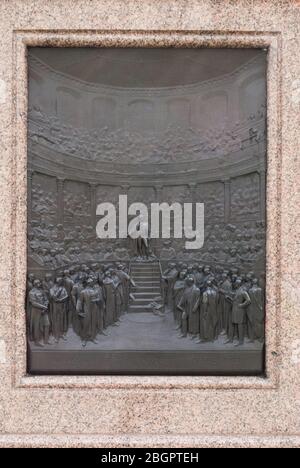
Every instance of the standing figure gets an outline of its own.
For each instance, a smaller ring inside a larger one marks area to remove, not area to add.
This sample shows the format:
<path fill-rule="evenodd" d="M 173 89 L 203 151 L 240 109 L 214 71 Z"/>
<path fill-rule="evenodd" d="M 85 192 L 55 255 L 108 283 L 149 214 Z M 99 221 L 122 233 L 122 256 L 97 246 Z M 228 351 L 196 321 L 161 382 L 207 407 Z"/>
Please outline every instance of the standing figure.
<path fill-rule="evenodd" d="M 199 264 L 197 270 L 194 275 L 195 281 L 196 286 L 200 289 L 201 289 L 203 282 L 204 275 L 203 270 L 203 266 Z"/>
<path fill-rule="evenodd" d="M 263 296 L 263 292 L 262 288 L 258 284 L 258 279 L 254 278 L 252 287 L 250 288 L 248 292 L 251 302 L 247 310 L 248 318 L 250 322 L 249 315 L 253 325 L 254 338 L 259 340 L 260 342 L 264 342 L 264 314 L 263 305 L 264 301 Z"/>
<path fill-rule="evenodd" d="M 50 273 L 46 273 L 45 276 L 44 280 L 42 282 L 42 287 L 46 295 L 49 302 L 50 302 L 50 289 L 54 286 L 54 282 L 52 278 L 52 274 Z M 52 327 L 52 318 L 51 314 L 52 310 L 50 306 L 48 312 L 48 313 L 50 324 L 50 330 Z"/>
<path fill-rule="evenodd" d="M 81 291 L 84 289 L 85 285 L 86 276 L 82 273 L 78 273 L 77 280 L 74 284 L 72 288 L 71 294 L 71 298 L 73 314 L 72 319 L 72 324 L 74 332 L 79 335 L 80 329 L 80 323 L 78 315 L 76 311 L 77 307 L 77 302 L 78 302 Z"/>
<path fill-rule="evenodd" d="M 181 299 L 177 307 L 182 313 L 181 319 L 182 323 L 182 332 L 180 337 L 186 337 L 189 332 L 193 337 L 199 333 L 199 312 L 200 294 L 200 290 L 196 287 L 194 283 L 194 279 L 192 276 L 188 276 L 186 280 L 186 287 L 184 291 Z"/>
<path fill-rule="evenodd" d="M 179 309 L 178 308 L 178 304 L 179 304 L 181 300 L 186 286 L 185 279 L 186 275 L 185 272 L 180 272 L 179 277 L 176 281 L 174 285 L 173 293 L 174 295 L 174 318 L 176 325 L 176 330 L 179 330 L 181 327 L 181 315 L 182 315 Z"/>
<path fill-rule="evenodd" d="M 171 268 L 172 263 L 169 263 L 167 269 L 163 272 L 161 280 L 161 287 L 163 302 L 164 305 L 167 305 L 168 301 L 168 286 L 167 277 L 172 267 Z"/>
<path fill-rule="evenodd" d="M 63 278 L 57 276 L 54 286 L 50 290 L 50 303 L 52 322 L 52 333 L 57 344 L 60 338 L 66 341 L 66 334 L 68 329 L 67 318 L 67 307 L 68 295 L 66 290 L 63 284 Z"/>
<path fill-rule="evenodd" d="M 116 272 L 116 274 L 121 282 L 123 294 L 123 298 L 122 311 L 124 313 L 128 311 L 129 296 L 130 284 L 134 284 L 134 283 L 128 274 L 126 273 L 125 268 L 122 264 L 120 264 Z"/>
<path fill-rule="evenodd" d="M 122 313 L 124 298 L 122 282 L 121 281 L 117 274 L 116 270 L 112 270 L 112 277 L 114 288 L 115 307 L 115 311 L 114 322 L 119 323 Z"/>
<path fill-rule="evenodd" d="M 67 310 L 67 322 L 68 328 L 72 326 L 73 320 L 73 316 L 74 312 L 72 298 L 71 298 L 73 286 L 74 286 L 74 283 L 70 275 L 70 271 L 69 270 L 65 270 L 63 274 L 64 275 L 63 282 L 63 283 L 68 295 L 68 299 L 66 304 Z"/>
<path fill-rule="evenodd" d="M 139 217 L 138 224 L 132 226 L 129 222 L 129 236 L 132 241 L 134 253 L 134 256 L 140 258 L 144 258 L 148 259 L 151 253 L 148 222 L 144 220 L 142 213 Z"/>
<path fill-rule="evenodd" d="M 85 348 L 87 341 L 91 341 L 96 344 L 97 342 L 96 337 L 98 332 L 99 316 L 99 295 L 97 289 L 94 289 L 95 282 L 93 278 L 89 277 L 86 281 L 86 287 L 81 291 L 77 305 L 77 311 L 80 321 L 80 336 L 82 340 L 82 346 Z"/>
<path fill-rule="evenodd" d="M 203 271 L 202 280 L 199 287 L 200 287 L 200 291 L 203 292 L 206 286 L 208 280 L 212 280 L 213 278 L 212 272 L 211 271 L 211 267 L 208 265 L 207 265 L 203 267 Z"/>
<path fill-rule="evenodd" d="M 93 288 L 95 292 L 95 294 L 97 298 L 98 310 L 97 329 L 98 333 L 107 336 L 107 334 L 104 330 L 104 323 L 105 305 L 103 291 L 102 286 L 100 286 L 98 282 L 94 280 L 94 284 Z"/>
<path fill-rule="evenodd" d="M 52 278 L 52 274 L 50 273 L 46 273 L 45 276 L 44 280 L 42 281 L 42 285 L 43 289 L 49 299 L 50 289 L 54 286 L 54 282 Z"/>
<path fill-rule="evenodd" d="M 31 319 L 31 306 L 29 298 L 29 294 L 32 288 L 33 288 L 33 284 L 35 279 L 35 275 L 33 273 L 29 273 L 28 276 L 27 280 L 26 295 L 26 317 L 27 329 L 29 336 L 30 334 L 30 329 L 29 331 Z"/>
<path fill-rule="evenodd" d="M 111 275 L 111 271 L 107 270 L 105 274 L 105 277 L 103 281 L 103 290 L 105 303 L 105 307 L 104 324 L 105 328 L 111 325 L 117 325 L 114 323 L 115 319 L 115 293 L 114 282 Z"/>
<path fill-rule="evenodd" d="M 218 330 L 218 305 L 219 295 L 217 289 L 213 285 L 212 280 L 207 280 L 205 289 L 203 293 L 202 302 L 201 320 L 202 330 L 200 334 L 200 342 L 205 341 L 213 342 L 217 338 Z"/>
<path fill-rule="evenodd" d="M 229 298 L 232 292 L 232 285 L 229 277 L 227 273 L 222 273 L 222 279 L 219 285 L 219 293 L 220 295 L 219 300 L 221 308 L 221 324 L 222 324 L 221 328 L 224 333 L 228 335 L 230 333 L 232 325 L 231 309 L 232 305 L 231 301 Z"/>
<path fill-rule="evenodd" d="M 243 345 L 244 341 L 245 330 L 246 316 L 246 309 L 251 303 L 251 301 L 248 293 L 243 286 L 241 278 L 238 277 L 235 282 L 235 290 L 233 295 L 232 308 L 232 321 L 233 327 L 232 334 L 228 337 L 228 341 L 225 343 L 232 343 L 236 332 L 238 336 L 238 343 L 235 345 L 238 346 Z"/>
<path fill-rule="evenodd" d="M 30 319 L 29 332 L 29 336 L 32 341 L 38 346 L 44 346 L 41 342 L 43 337 L 45 344 L 49 344 L 49 333 L 50 325 L 48 312 L 49 304 L 48 298 L 42 288 L 42 285 L 39 279 L 35 279 L 33 282 L 33 286 L 29 293 L 29 301 L 31 313 Z"/>
<path fill-rule="evenodd" d="M 173 291 L 176 280 L 178 276 L 178 273 L 175 262 L 170 264 L 170 269 L 167 274 L 168 275 L 164 275 L 164 279 L 166 280 L 167 284 L 167 303 L 170 310 L 174 310 L 174 293 Z"/>

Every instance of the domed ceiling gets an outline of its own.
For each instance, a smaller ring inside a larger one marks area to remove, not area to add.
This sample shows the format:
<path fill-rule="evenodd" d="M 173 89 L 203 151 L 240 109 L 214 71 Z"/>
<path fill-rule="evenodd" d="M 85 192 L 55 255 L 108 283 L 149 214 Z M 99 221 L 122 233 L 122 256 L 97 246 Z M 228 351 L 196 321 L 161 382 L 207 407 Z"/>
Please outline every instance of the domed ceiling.
<path fill-rule="evenodd" d="M 193 84 L 208 80 L 230 73 L 255 57 L 265 52 L 257 49 L 214 49 L 214 61 L 212 58 L 211 49 L 147 49 L 147 53 L 141 54 L 141 50 L 137 48 L 120 49 L 102 48 L 69 48 L 66 54 L 66 48 L 31 48 L 29 54 L 46 63 L 55 70 L 86 82 L 118 87 L 139 88 L 180 86 Z"/>

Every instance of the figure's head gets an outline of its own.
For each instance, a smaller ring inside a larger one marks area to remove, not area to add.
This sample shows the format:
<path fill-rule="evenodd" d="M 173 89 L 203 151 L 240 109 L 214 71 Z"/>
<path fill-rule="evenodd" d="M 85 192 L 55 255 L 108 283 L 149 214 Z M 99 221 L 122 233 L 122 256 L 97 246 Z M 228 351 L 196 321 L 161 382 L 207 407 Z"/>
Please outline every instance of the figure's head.
<path fill-rule="evenodd" d="M 33 282 L 33 286 L 36 288 L 40 288 L 41 286 L 41 281 L 39 279 L 35 279 Z"/>
<path fill-rule="evenodd" d="M 181 271 L 179 275 L 179 277 L 181 280 L 185 279 L 186 275 L 186 272 L 185 271 Z"/>
<path fill-rule="evenodd" d="M 63 284 L 63 278 L 60 276 L 58 276 L 55 281 L 58 286 L 62 286 Z"/>
<path fill-rule="evenodd" d="M 233 283 L 236 284 L 236 281 L 238 277 L 236 274 L 232 274 L 231 277 Z"/>
<path fill-rule="evenodd" d="M 246 273 L 245 279 L 247 282 L 251 282 L 252 278 L 252 276 L 249 272 L 247 275 Z"/>
<path fill-rule="evenodd" d="M 241 287 L 243 282 L 241 277 L 237 277 L 235 281 L 235 287 L 237 288 Z"/>
<path fill-rule="evenodd" d="M 88 277 L 86 281 L 86 285 L 89 286 L 93 286 L 95 283 L 93 278 L 92 277 Z"/>
<path fill-rule="evenodd" d="M 212 285 L 212 281 L 210 278 L 206 283 L 208 287 L 211 287 Z"/>
<path fill-rule="evenodd" d="M 65 269 L 63 275 L 66 277 L 70 276 L 70 270 L 66 269 L 66 271 Z"/>
<path fill-rule="evenodd" d="M 187 276 L 186 280 L 186 284 L 189 286 L 192 286 L 194 284 L 194 280 L 193 276 Z"/>

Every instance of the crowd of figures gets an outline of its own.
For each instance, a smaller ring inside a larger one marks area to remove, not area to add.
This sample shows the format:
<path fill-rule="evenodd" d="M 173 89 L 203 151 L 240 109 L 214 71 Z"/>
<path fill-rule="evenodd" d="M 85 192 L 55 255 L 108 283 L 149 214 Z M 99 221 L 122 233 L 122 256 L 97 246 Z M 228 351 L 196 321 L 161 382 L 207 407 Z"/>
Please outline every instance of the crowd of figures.
<path fill-rule="evenodd" d="M 228 270 L 221 268 L 214 269 L 209 266 L 204 266 L 196 264 L 189 266 L 183 263 L 170 263 L 162 278 L 164 302 L 173 313 L 177 329 L 181 338 L 189 336 L 199 342 L 214 342 L 223 334 L 226 344 L 235 342 L 236 346 L 244 344 L 245 336 L 251 342 L 257 341 L 264 342 L 264 290 L 252 271 L 246 274 L 240 274 L 239 269 L 235 268 Z"/>
<path fill-rule="evenodd" d="M 67 268 L 68 265 L 95 262 L 128 262 L 134 252 L 127 248 L 127 241 L 113 240 L 114 244 L 105 241 L 99 242 L 95 235 L 95 230 L 92 226 L 76 225 L 66 228 L 61 224 L 42 222 L 31 220 L 28 236 L 28 248 L 29 256 L 35 264 L 50 269 Z M 185 251 L 182 239 L 165 240 L 159 248 L 158 257 L 163 261 L 179 260 L 189 262 L 199 262 L 212 265 L 221 264 L 234 265 L 242 265 L 250 270 L 258 267 L 264 256 L 265 232 L 265 224 L 262 220 L 235 224 L 229 223 L 207 224 L 205 228 L 205 247 L 199 251 Z"/>
<path fill-rule="evenodd" d="M 119 162 L 121 157 L 123 162 L 166 162 L 177 162 L 197 160 L 208 154 L 220 155 L 241 149 L 245 145 L 262 140 L 266 137 L 256 129 L 255 125 L 265 118 L 265 105 L 261 106 L 257 113 L 249 115 L 245 120 L 234 123 L 228 122 L 218 128 L 199 128 L 180 126 L 172 123 L 166 128 L 154 133 L 148 134 L 137 129 L 111 128 L 107 127 L 88 129 L 67 123 L 56 116 L 44 112 L 39 106 L 35 105 L 29 108 L 29 137 L 31 141 L 39 143 L 67 154 L 91 160 L 98 160 L 108 162 Z"/>
<path fill-rule="evenodd" d="M 181 338 L 189 336 L 197 342 L 214 342 L 224 335 L 224 343 L 243 344 L 246 337 L 251 342 L 264 340 L 264 287 L 251 270 L 246 274 L 241 274 L 238 268 L 225 269 L 180 262 L 170 263 L 162 275 L 161 286 L 163 308 L 159 312 L 160 316 L 168 312 L 173 314 L 176 329 Z M 67 334 L 70 328 L 79 336 L 84 348 L 89 340 L 96 344 L 98 335 L 107 335 L 109 326 L 119 326 L 122 320 L 122 315 L 128 311 L 129 301 L 135 299 L 130 286 L 138 287 L 131 277 L 127 267 L 121 263 L 101 265 L 96 263 L 89 266 L 84 264 L 72 267 L 58 274 L 54 280 L 52 273 L 46 273 L 44 279 L 40 280 L 32 273 L 28 274 L 27 289 L 27 319 L 29 339 L 39 346 L 56 343 L 67 338 Z"/>
<path fill-rule="evenodd" d="M 27 291 L 27 318 L 29 339 L 39 346 L 56 343 L 60 340 L 66 340 L 68 331 L 71 327 L 80 338 L 84 347 L 88 341 L 97 343 L 97 335 L 107 335 L 107 327 L 112 326 L 119 326 L 123 314 L 127 311 L 130 292 L 130 283 L 134 284 L 128 273 L 126 266 L 122 264 L 101 266 L 94 264 L 90 266 L 84 265 L 76 266 L 64 271 L 54 279 L 51 273 L 46 273 L 43 280 L 37 279 L 33 273 L 28 274 Z"/>

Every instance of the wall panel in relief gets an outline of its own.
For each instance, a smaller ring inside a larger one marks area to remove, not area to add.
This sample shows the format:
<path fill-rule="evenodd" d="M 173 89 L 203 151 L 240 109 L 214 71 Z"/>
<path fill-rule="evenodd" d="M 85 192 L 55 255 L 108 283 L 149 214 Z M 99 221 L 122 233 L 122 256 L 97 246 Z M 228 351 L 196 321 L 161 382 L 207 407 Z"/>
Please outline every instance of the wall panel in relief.
<path fill-rule="evenodd" d="M 53 223 L 57 222 L 57 178 L 49 176 L 44 174 L 34 173 L 32 177 L 32 191 L 31 202 L 32 218 L 40 222 L 45 222 Z"/>
<path fill-rule="evenodd" d="M 247 219 L 259 219 L 260 211 L 260 179 L 258 173 L 252 173 L 231 180 L 231 216 L 233 220 L 239 220 L 240 218 Z"/>
<path fill-rule="evenodd" d="M 66 180 L 64 183 L 64 218 L 66 223 L 84 225 L 89 225 L 91 217 L 91 209 L 90 188 L 89 184 Z"/>
<path fill-rule="evenodd" d="M 225 204 L 224 183 L 215 181 L 217 182 L 210 182 L 202 184 L 198 184 L 196 190 L 196 194 L 197 202 L 205 204 L 205 217 L 207 220 L 224 221 L 225 211 Z"/>

